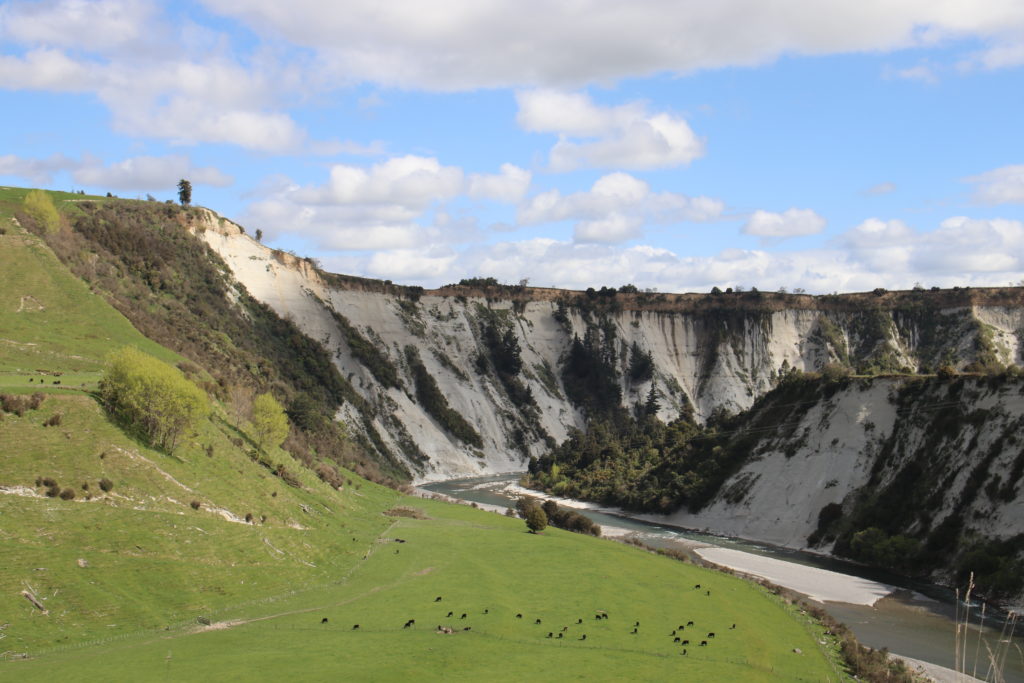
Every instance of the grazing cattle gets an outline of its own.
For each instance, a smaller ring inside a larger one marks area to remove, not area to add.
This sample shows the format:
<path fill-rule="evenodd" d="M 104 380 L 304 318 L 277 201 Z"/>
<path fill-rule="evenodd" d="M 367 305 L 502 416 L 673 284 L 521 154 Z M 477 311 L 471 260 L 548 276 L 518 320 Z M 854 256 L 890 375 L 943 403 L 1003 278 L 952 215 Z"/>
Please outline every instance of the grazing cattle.
<path fill-rule="evenodd" d="M 560 633 L 557 634 L 557 639 L 562 639 L 564 634 L 560 632 Z"/>
<path fill-rule="evenodd" d="M 354 626 L 353 624 L 352 630 L 357 630 L 361 627 L 360 626 L 359 624 L 355 624 Z"/>
<path fill-rule="evenodd" d="M 600 614 L 596 614 L 594 617 L 595 620 L 599 620 L 603 618 L 602 617 Z"/>
<path fill-rule="evenodd" d="M 483 614 L 487 615 L 488 613 L 489 615 L 489 609 L 484 609 Z"/>
<path fill-rule="evenodd" d="M 408 628 L 412 625 L 408 622 L 406 622 L 403 627 L 404 628 Z"/>
<path fill-rule="evenodd" d="M 586 640 L 587 636 L 586 634 L 582 634 L 579 640 L 583 641 Z"/>
<path fill-rule="evenodd" d="M 435 598 L 434 602 L 438 602 L 442 601 L 442 596 L 439 596 Z"/>
<path fill-rule="evenodd" d="M 694 589 L 699 589 L 701 588 L 701 584 L 695 584 Z"/>
<path fill-rule="evenodd" d="M 547 636 L 545 637 L 549 638 L 553 638 L 554 636 L 553 632 L 548 632 Z"/>
<path fill-rule="evenodd" d="M 706 591 L 706 596 L 710 596 L 711 595 L 711 591 L 709 590 Z"/>
<path fill-rule="evenodd" d="M 730 630 L 734 629 L 736 628 L 736 624 L 734 623 L 730 626 Z"/>
<path fill-rule="evenodd" d="M 681 641 L 681 645 L 686 646 L 690 644 L 690 641 L 687 639 L 685 639 Z"/>
<path fill-rule="evenodd" d="M 673 642 L 675 643 L 679 643 L 681 640 L 681 638 L 677 636 L 677 637 L 674 638 Z"/>
<path fill-rule="evenodd" d="M 323 617 L 320 623 L 322 624 L 326 624 L 329 621 L 327 617 Z"/>
<path fill-rule="evenodd" d="M 396 549 L 394 552 L 394 554 L 399 554 L 399 550 Z"/>
<path fill-rule="evenodd" d="M 709 643 L 705 640 L 703 640 L 700 642 L 700 646 L 707 646 L 708 644 Z"/>
<path fill-rule="evenodd" d="M 715 633 L 713 632 L 709 632 L 706 637 L 710 639 L 715 637 Z"/>
<path fill-rule="evenodd" d="M 535 621 L 535 625 L 538 625 L 542 623 L 542 620 L 539 618 L 538 617 Z"/>
<path fill-rule="evenodd" d="M 635 626 L 631 632 L 631 634 L 637 634 L 638 632 L 638 630 Z"/>
<path fill-rule="evenodd" d="M 686 625 L 687 626 L 693 626 L 694 624 L 694 622 L 692 621 L 688 621 Z"/>
<path fill-rule="evenodd" d="M 688 650 L 684 649 L 681 651 L 681 655 L 685 656 L 686 654 L 687 656 L 687 651 Z"/>
<path fill-rule="evenodd" d="M 679 625 L 676 629 L 680 631 L 685 630 L 685 626 L 681 625 Z"/>
<path fill-rule="evenodd" d="M 582 624 L 583 622 L 582 618 L 578 618 L 578 619 L 576 623 L 578 624 Z"/>
<path fill-rule="evenodd" d="M 639 620 L 638 622 L 637 620 L 634 625 L 634 627 L 638 627 L 640 624 Z"/>
<path fill-rule="evenodd" d="M 464 626 L 463 631 L 470 631 L 471 629 L 471 627 L 465 627 Z"/>
<path fill-rule="evenodd" d="M 676 630 L 673 630 L 671 634 L 670 632 L 670 636 L 675 636 L 677 632 Z"/>
<path fill-rule="evenodd" d="M 520 619 L 522 618 L 522 614 L 520 612 L 518 615 L 517 613 L 515 618 Z"/>
<path fill-rule="evenodd" d="M 449 618 L 453 617 L 453 611 L 449 611 L 447 615 L 447 618 Z"/>
<path fill-rule="evenodd" d="M 461 619 L 465 619 L 467 618 L 467 614 L 465 613 L 463 613 L 460 618 Z"/>

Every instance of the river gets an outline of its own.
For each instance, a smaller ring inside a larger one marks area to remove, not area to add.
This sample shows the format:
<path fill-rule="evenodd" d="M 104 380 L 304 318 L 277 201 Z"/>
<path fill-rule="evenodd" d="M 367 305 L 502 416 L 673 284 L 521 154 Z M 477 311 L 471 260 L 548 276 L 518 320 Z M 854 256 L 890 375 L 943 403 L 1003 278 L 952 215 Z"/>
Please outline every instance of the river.
<path fill-rule="evenodd" d="M 744 540 L 711 535 L 584 507 L 578 510 L 600 525 L 628 529 L 649 545 L 656 547 L 680 546 L 680 541 L 696 542 L 734 549 L 880 582 L 898 588 L 895 593 L 869 606 L 827 601 L 822 605 L 832 616 L 846 624 L 863 644 L 954 669 L 955 646 L 956 597 L 952 590 L 835 559 Z M 426 484 L 420 488 L 468 501 L 504 507 L 514 505 L 516 493 L 510 490 L 518 481 L 519 475 L 499 475 Z M 987 663 L 984 642 L 994 649 L 1000 637 L 1003 615 L 996 622 L 989 613 L 985 625 L 980 625 L 983 638 L 979 646 L 976 628 L 970 630 L 966 671 L 976 670 L 978 678 L 985 678 Z M 1024 683 L 1024 639 L 1020 635 L 1024 629 L 1018 626 L 1018 636 L 1012 639 L 1003 670 L 1004 681 L 1016 683 Z M 980 613 L 980 606 L 973 606 L 972 612 Z"/>

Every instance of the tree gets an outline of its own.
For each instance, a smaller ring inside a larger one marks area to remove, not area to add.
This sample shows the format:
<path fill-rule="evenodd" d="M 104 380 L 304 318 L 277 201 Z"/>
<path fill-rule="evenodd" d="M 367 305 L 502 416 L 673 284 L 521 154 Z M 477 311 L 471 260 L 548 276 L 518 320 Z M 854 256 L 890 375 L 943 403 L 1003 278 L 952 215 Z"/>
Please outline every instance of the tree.
<path fill-rule="evenodd" d="M 541 506 L 535 504 L 527 508 L 526 515 L 526 524 L 530 532 L 535 534 L 544 530 L 548 523 L 547 515 Z"/>
<path fill-rule="evenodd" d="M 58 231 L 61 224 L 60 216 L 49 194 L 40 190 L 31 190 L 26 195 L 23 203 L 25 211 L 38 225 L 44 232 L 51 233 Z"/>
<path fill-rule="evenodd" d="M 255 237 L 256 241 L 261 242 L 262 240 L 263 235 L 263 231 L 260 229 L 256 229 L 255 233 Z"/>
<path fill-rule="evenodd" d="M 181 179 L 177 185 L 179 200 L 182 206 L 189 206 L 191 202 L 192 188 L 191 183 L 185 179 Z"/>
<path fill-rule="evenodd" d="M 125 347 L 110 356 L 100 387 L 101 397 L 112 416 L 126 426 L 138 432 L 152 444 L 172 453 L 181 434 L 194 426 L 197 421 L 209 412 L 209 404 L 205 393 L 189 380 L 177 369 L 132 347 Z"/>
<path fill-rule="evenodd" d="M 281 404 L 269 393 L 260 394 L 253 402 L 252 413 L 253 436 L 260 450 L 266 446 L 279 447 L 289 433 L 289 421 Z"/>

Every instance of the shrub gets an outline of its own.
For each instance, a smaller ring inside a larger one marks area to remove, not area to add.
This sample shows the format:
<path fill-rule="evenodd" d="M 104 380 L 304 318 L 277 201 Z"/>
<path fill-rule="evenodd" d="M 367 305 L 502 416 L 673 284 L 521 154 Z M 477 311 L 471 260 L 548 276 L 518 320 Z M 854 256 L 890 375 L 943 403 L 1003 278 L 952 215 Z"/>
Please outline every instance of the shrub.
<path fill-rule="evenodd" d="M 16 396 L 8 394 L 4 394 L 0 396 L 0 408 L 4 412 L 15 414 L 17 417 L 22 417 L 29 406 L 28 400 L 22 396 Z"/>
<path fill-rule="evenodd" d="M 106 478 L 102 478 L 99 482 L 99 486 L 103 492 L 109 492 L 114 488 L 114 483 L 110 479 Z"/>
<path fill-rule="evenodd" d="M 395 517 L 403 517 L 422 520 L 429 518 L 421 509 L 404 506 L 398 506 L 383 512 L 384 515 Z"/>
<path fill-rule="evenodd" d="M 526 525 L 531 533 L 540 533 L 546 528 L 548 521 L 547 516 L 542 507 L 534 505 L 527 508 L 526 517 Z"/>
<path fill-rule="evenodd" d="M 74 499 L 76 494 L 74 490 L 70 488 L 66 488 L 60 492 L 59 497 L 64 500 L 70 500 Z"/>
<path fill-rule="evenodd" d="M 136 429 L 154 445 L 173 451 L 179 437 L 209 411 L 206 395 L 194 384 L 186 379 L 179 370 L 132 347 L 125 347 L 110 356 L 105 374 L 100 386 L 100 393 L 108 410 L 119 421 Z"/>
<path fill-rule="evenodd" d="M 191 508 L 195 510 L 199 510 L 201 507 L 201 502 L 197 500 L 192 500 L 190 504 Z"/>
<path fill-rule="evenodd" d="M 57 426 L 61 424 L 63 415 L 60 413 L 56 413 L 42 423 L 44 427 Z"/>
<path fill-rule="evenodd" d="M 60 229 L 61 221 L 60 216 L 49 194 L 41 190 L 31 190 L 26 194 L 23 204 L 26 214 L 35 221 L 36 225 L 41 232 L 52 233 Z"/>
<path fill-rule="evenodd" d="M 321 480 L 336 489 L 341 489 L 345 481 L 334 466 L 326 463 L 319 463 L 315 466 L 314 471 Z"/>
<path fill-rule="evenodd" d="M 50 477 L 41 478 L 41 485 L 48 488 L 57 487 L 59 486 L 56 480 Z M 37 482 L 40 482 L 38 479 Z"/>
<path fill-rule="evenodd" d="M 254 520 L 253 514 L 250 512 L 245 515 L 245 519 L 246 523 L 253 523 L 253 518 Z"/>
<path fill-rule="evenodd" d="M 30 397 L 28 401 L 28 407 L 33 410 L 38 409 L 46 398 L 45 394 L 38 392 L 34 392 Z"/>
<path fill-rule="evenodd" d="M 276 447 L 280 446 L 288 435 L 289 423 L 283 407 L 270 393 L 264 393 L 255 398 L 252 408 L 252 423 L 255 441 L 260 449 L 266 446 Z"/>
<path fill-rule="evenodd" d="M 55 498 L 59 496 L 61 492 L 60 486 L 52 486 L 47 488 L 46 496 L 50 498 Z"/>

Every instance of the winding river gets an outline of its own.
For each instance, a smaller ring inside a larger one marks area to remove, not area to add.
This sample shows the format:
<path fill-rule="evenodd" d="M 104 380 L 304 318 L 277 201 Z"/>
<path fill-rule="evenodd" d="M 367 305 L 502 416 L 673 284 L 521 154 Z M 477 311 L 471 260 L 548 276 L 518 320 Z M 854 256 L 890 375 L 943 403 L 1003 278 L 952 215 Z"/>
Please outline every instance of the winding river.
<path fill-rule="evenodd" d="M 835 559 L 743 540 L 710 535 L 613 513 L 580 507 L 579 511 L 600 525 L 627 529 L 649 545 L 657 547 L 678 547 L 696 542 L 733 549 L 876 581 L 896 587 L 897 591 L 870 606 L 833 602 L 824 602 L 824 608 L 833 616 L 847 625 L 863 644 L 876 648 L 886 648 L 897 654 L 954 669 L 956 602 L 955 594 L 948 589 Z M 472 502 L 503 507 L 514 505 L 519 475 L 501 475 L 425 484 L 422 489 Z M 967 672 L 976 671 L 978 678 L 985 679 L 987 668 L 985 643 L 994 648 L 999 638 L 1004 615 L 995 620 L 990 612 L 984 624 L 973 623 L 982 629 L 982 644 L 978 643 L 977 628 L 970 629 L 967 663 Z M 1018 626 L 1017 635 L 1007 644 L 1009 651 L 1003 670 L 1004 681 L 1024 683 L 1024 627 Z M 974 606 L 971 612 L 980 613 L 980 606 Z"/>

